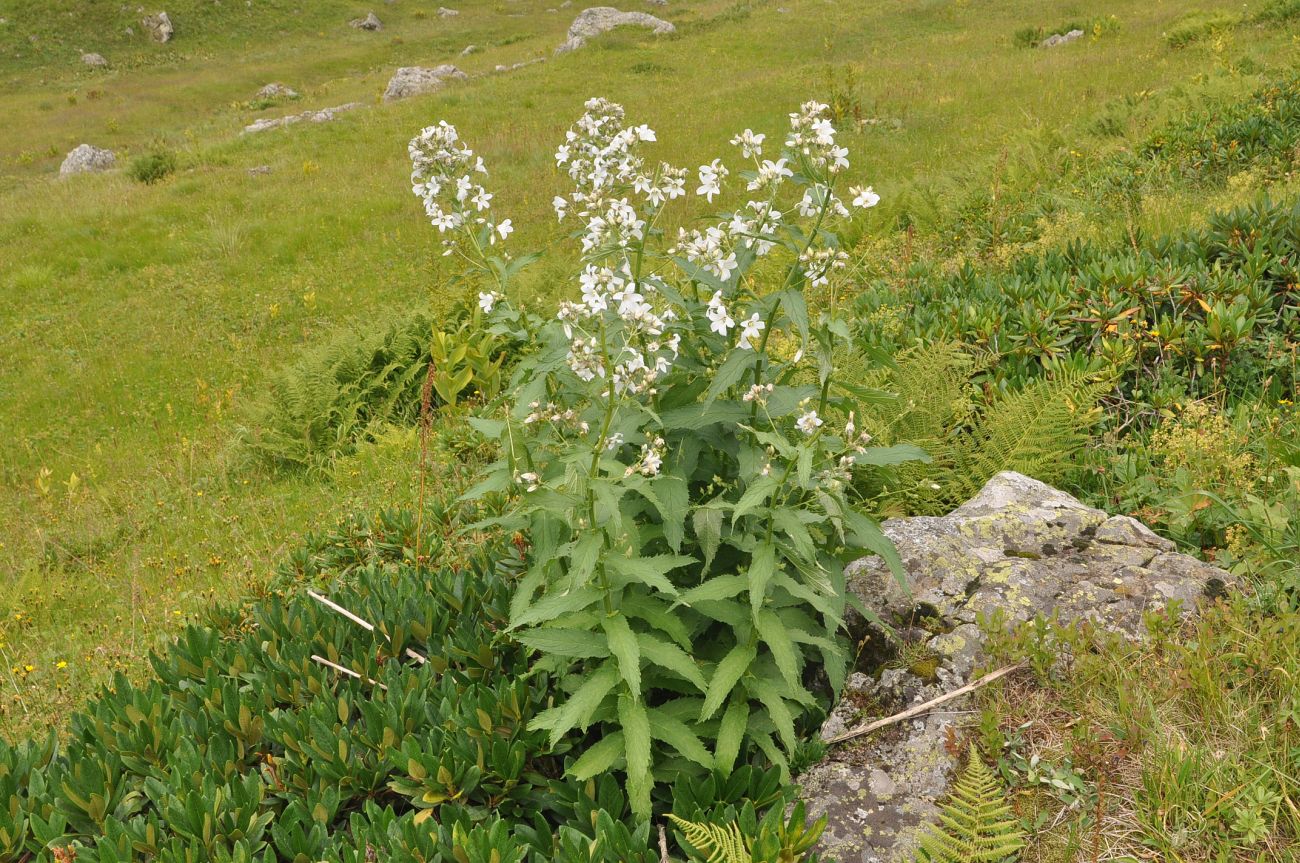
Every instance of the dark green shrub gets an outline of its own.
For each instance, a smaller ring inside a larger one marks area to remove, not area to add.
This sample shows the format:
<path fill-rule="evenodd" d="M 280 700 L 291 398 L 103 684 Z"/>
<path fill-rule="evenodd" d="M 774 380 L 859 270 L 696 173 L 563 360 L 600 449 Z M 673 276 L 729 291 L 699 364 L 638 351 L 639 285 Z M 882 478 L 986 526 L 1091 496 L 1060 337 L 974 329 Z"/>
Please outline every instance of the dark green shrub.
<path fill-rule="evenodd" d="M 132 179 L 145 184 L 153 184 L 161 181 L 175 172 L 177 165 L 177 157 L 169 151 L 161 150 L 133 158 L 128 170 L 128 174 Z"/>

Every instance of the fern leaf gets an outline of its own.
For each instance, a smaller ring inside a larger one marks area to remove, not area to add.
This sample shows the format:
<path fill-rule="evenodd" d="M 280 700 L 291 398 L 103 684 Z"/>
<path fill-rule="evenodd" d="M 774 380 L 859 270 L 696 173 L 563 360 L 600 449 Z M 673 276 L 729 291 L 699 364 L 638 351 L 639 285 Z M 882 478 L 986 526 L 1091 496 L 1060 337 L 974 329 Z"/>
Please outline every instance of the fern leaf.
<path fill-rule="evenodd" d="M 739 827 L 734 821 L 726 825 L 720 825 L 704 822 L 691 822 L 670 813 L 669 817 L 680 830 L 688 843 L 701 854 L 706 855 L 706 863 L 752 863 L 752 859 Z"/>
<path fill-rule="evenodd" d="M 949 800 L 940 815 L 940 823 L 931 827 L 930 832 L 923 836 L 915 859 L 920 863 L 998 863 L 1014 855 L 1024 847 L 1023 833 L 1009 806 L 1005 803 L 1005 792 L 993 772 L 985 765 L 976 748 L 971 746 L 967 767 L 952 789 Z"/>

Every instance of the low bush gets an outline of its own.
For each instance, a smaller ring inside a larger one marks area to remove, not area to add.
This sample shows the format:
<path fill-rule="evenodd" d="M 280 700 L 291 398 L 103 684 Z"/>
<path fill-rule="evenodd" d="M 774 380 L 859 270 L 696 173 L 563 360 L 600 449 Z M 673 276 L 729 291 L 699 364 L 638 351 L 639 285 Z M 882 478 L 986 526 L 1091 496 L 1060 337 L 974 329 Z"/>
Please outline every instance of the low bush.
<path fill-rule="evenodd" d="M 1173 49 L 1183 48 L 1211 37 L 1219 33 L 1232 30 L 1240 24 L 1242 18 L 1227 13 L 1217 12 L 1212 13 L 1202 12 L 1193 12 L 1181 18 L 1163 34 L 1166 44 Z"/>
<path fill-rule="evenodd" d="M 134 158 L 131 162 L 127 172 L 133 180 L 149 185 L 159 182 L 174 173 L 177 167 L 177 159 L 174 153 L 167 151 L 156 151 Z"/>

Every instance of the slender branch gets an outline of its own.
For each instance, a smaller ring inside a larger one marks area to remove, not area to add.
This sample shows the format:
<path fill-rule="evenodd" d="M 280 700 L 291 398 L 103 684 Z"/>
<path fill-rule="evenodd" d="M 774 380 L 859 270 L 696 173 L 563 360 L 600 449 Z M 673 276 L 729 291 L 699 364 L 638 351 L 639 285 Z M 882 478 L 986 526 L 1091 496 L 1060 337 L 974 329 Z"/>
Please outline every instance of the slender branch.
<path fill-rule="evenodd" d="M 360 680 L 364 680 L 382 690 L 387 691 L 388 687 L 384 684 L 378 682 L 340 665 L 330 661 L 316 654 L 312 654 L 311 659 L 316 662 L 332 669 L 347 676 Z"/>
<path fill-rule="evenodd" d="M 315 600 L 335 612 L 343 616 L 352 622 L 371 632 L 375 632 L 374 625 L 314 591 L 308 589 L 307 594 Z M 412 649 L 406 648 L 405 655 L 423 664 L 427 663 L 427 658 Z M 391 638 L 385 633 L 381 633 L 391 644 Z"/>
<path fill-rule="evenodd" d="M 826 741 L 827 745 L 832 745 L 865 735 L 877 730 L 922 714 L 935 707 L 980 688 L 1024 666 L 1024 661 L 1012 665 L 1003 667 L 957 689 L 891 716 L 880 719 L 838 735 Z"/>

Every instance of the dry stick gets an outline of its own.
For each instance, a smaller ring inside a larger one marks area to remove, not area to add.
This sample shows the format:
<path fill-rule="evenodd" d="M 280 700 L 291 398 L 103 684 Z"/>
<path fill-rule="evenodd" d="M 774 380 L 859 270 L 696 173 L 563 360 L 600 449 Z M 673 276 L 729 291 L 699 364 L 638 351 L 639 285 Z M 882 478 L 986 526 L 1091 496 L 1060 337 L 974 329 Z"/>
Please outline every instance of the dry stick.
<path fill-rule="evenodd" d="M 310 597 L 370 632 L 376 631 L 374 625 L 327 598 L 309 589 L 307 592 Z M 407 648 L 405 652 L 407 656 L 416 660 L 423 664 L 427 662 L 427 658 L 412 649 Z M 385 637 L 391 642 L 391 639 L 385 633 Z"/>
<path fill-rule="evenodd" d="M 845 732 L 826 741 L 828 746 L 861 736 L 926 712 L 932 708 L 966 694 L 990 683 L 1022 667 L 1025 663 L 1021 662 L 994 671 L 973 682 L 921 704 L 885 718 L 879 719 L 858 728 Z"/>
<path fill-rule="evenodd" d="M 376 686 L 385 691 L 389 688 L 385 685 L 368 677 L 364 677 L 359 673 L 330 661 L 316 654 L 312 654 L 311 659 L 338 672 L 356 679 L 365 680 L 371 684 Z"/>
<path fill-rule="evenodd" d="M 659 844 L 661 859 L 661 863 L 671 863 L 671 859 L 668 852 L 666 833 L 665 827 L 661 824 L 658 828 Z"/>

